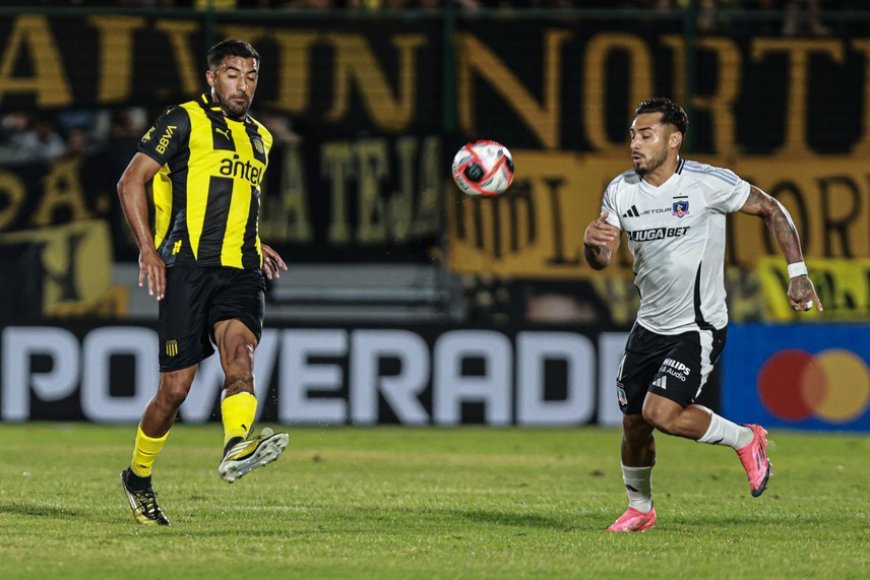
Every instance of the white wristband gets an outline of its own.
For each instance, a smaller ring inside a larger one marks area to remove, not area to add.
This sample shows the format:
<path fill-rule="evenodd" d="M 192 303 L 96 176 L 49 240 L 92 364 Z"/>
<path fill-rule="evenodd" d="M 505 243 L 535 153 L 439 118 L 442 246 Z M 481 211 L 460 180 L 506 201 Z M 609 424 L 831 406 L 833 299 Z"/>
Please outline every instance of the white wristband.
<path fill-rule="evenodd" d="M 790 278 L 794 278 L 799 276 L 808 275 L 808 270 L 804 261 L 788 264 L 787 268 L 788 272 Z"/>

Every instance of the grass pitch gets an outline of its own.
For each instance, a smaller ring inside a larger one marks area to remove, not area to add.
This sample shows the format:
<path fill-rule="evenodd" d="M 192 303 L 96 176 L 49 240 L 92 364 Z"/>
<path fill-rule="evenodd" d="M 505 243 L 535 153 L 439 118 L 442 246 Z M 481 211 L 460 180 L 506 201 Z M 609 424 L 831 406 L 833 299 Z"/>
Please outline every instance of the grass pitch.
<path fill-rule="evenodd" d="M 291 445 L 279 461 L 228 486 L 216 474 L 222 436 L 219 426 L 176 426 L 156 466 L 153 483 L 173 527 L 148 528 L 135 525 L 117 478 L 128 461 L 135 428 L 69 424 L 0 425 L 0 578 L 250 578 L 603 578 L 794 577 L 866 578 L 870 569 L 868 515 L 870 511 L 870 437 L 772 432 L 775 475 L 766 494 L 753 500 L 735 452 L 658 435 L 658 461 L 653 481 L 659 519 L 656 528 L 642 534 L 607 534 L 602 531 L 623 511 L 626 502 L 619 466 L 619 431 L 603 429 L 371 428 L 291 429 Z"/>

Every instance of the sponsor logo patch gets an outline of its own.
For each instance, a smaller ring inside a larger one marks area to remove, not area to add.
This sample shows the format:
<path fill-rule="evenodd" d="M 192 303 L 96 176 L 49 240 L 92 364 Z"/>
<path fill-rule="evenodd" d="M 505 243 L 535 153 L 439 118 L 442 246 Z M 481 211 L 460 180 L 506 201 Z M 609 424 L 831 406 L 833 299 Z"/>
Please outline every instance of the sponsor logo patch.
<path fill-rule="evenodd" d="M 659 228 L 654 228 L 642 230 L 625 231 L 630 241 L 640 242 L 651 241 L 684 236 L 689 229 L 689 225 L 684 227 L 668 228 L 663 227 Z"/>

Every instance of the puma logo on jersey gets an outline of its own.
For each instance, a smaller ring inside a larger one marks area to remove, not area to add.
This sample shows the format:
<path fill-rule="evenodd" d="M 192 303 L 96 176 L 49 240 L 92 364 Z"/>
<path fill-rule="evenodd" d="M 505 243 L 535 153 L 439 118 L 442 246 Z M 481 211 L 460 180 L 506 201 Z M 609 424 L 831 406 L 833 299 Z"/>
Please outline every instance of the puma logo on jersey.
<path fill-rule="evenodd" d="M 230 130 L 228 129 L 222 129 L 218 127 L 215 127 L 215 131 L 222 135 L 225 139 L 230 140 L 231 140 L 230 134 Z"/>

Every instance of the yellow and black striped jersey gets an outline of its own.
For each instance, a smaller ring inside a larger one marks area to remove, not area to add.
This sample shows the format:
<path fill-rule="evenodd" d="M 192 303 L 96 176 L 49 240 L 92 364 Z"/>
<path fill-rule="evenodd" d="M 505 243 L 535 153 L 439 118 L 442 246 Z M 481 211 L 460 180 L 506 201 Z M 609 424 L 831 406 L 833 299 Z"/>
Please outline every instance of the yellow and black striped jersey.
<path fill-rule="evenodd" d="M 242 122 L 225 117 L 220 108 L 204 94 L 201 98 L 172 107 L 162 114 L 138 144 L 138 150 L 160 163 L 162 167 L 153 179 L 153 195 L 155 207 L 155 244 L 166 265 L 224 266 L 245 269 L 262 268 L 262 254 L 258 231 L 260 188 L 267 165 L 273 138 L 266 128 L 249 115 Z"/>

